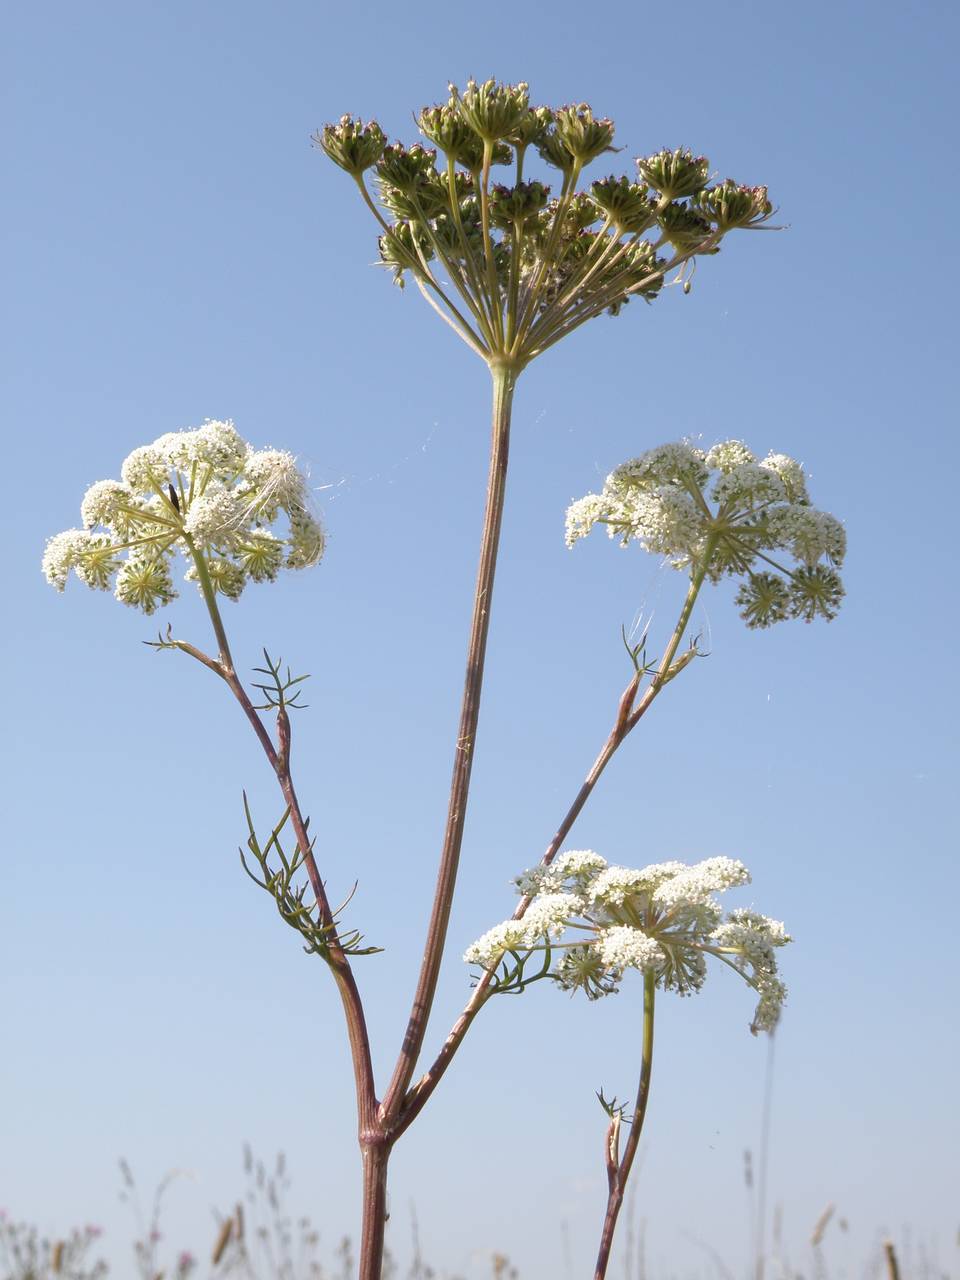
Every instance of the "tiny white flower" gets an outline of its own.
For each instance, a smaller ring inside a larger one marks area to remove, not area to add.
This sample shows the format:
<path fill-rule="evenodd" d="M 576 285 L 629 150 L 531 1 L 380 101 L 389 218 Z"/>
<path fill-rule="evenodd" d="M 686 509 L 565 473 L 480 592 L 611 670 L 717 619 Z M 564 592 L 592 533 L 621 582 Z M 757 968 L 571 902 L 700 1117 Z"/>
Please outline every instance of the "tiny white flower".
<path fill-rule="evenodd" d="M 60 592 L 64 591 L 69 572 L 75 566 L 78 556 L 90 543 L 89 531 L 73 529 L 62 532 L 48 539 L 42 559 L 42 571 L 48 582 Z"/>
<path fill-rule="evenodd" d="M 494 927 L 473 943 L 464 954 L 464 960 L 468 963 L 476 964 L 488 969 L 497 963 L 506 951 L 516 949 L 524 945 L 526 940 L 522 921 L 507 920 Z"/>
<path fill-rule="evenodd" d="M 585 884 L 607 866 L 606 860 L 591 850 L 571 850 L 561 854 L 548 865 L 542 865 L 526 871 L 515 879 L 520 892 L 526 896 L 541 892 L 560 892 L 566 879 Z"/>
<path fill-rule="evenodd" d="M 666 879 L 652 891 L 652 900 L 659 905 L 669 907 L 681 902 L 697 905 L 704 903 L 715 893 L 750 882 L 750 873 L 742 862 L 725 857 L 715 857 L 691 866 L 685 866 L 674 875 Z"/>
<path fill-rule="evenodd" d="M 739 909 L 729 913 L 727 920 L 716 927 L 711 934 L 713 944 L 759 993 L 760 999 L 751 1028 L 755 1032 L 759 1030 L 772 1030 L 776 1025 L 787 993 L 786 988 L 778 976 L 775 949 L 784 946 L 791 940 L 782 923 L 748 909 Z"/>
<path fill-rule="evenodd" d="M 567 547 L 572 547 L 578 540 L 586 536 L 606 512 L 608 505 L 600 495 L 589 494 L 569 505 L 566 514 L 566 530 L 565 539 Z"/>
<path fill-rule="evenodd" d="M 727 918 L 730 925 L 753 930 L 756 934 L 761 935 L 773 946 L 781 946 L 791 941 L 783 923 L 747 908 L 738 908 L 730 911 Z"/>
<path fill-rule="evenodd" d="M 231 548 L 242 532 L 245 522 L 245 506 L 242 499 L 233 491 L 210 487 L 190 504 L 183 525 L 185 531 L 192 536 L 201 547 L 213 546 L 223 548 Z"/>
<path fill-rule="evenodd" d="M 668 443 L 655 447 L 615 469 L 608 478 L 607 487 L 614 491 L 637 488 L 658 488 L 667 484 L 702 486 L 707 477 L 704 452 L 686 441 Z"/>
<path fill-rule="evenodd" d="M 801 464 L 784 454 L 769 453 L 759 465 L 776 473 L 785 487 L 787 499 L 792 503 L 802 503 L 807 501 L 807 486 L 805 473 Z"/>
<path fill-rule="evenodd" d="M 640 869 L 628 868 L 616 865 L 607 867 L 589 885 L 591 901 L 602 906 L 619 906 L 633 895 L 649 895 L 661 885 L 687 869 L 687 864 L 677 861 L 669 861 Z"/>
<path fill-rule="evenodd" d="M 665 959 L 665 952 L 659 943 L 639 929 L 629 925 L 620 925 L 599 930 L 597 937 L 597 950 L 605 965 L 619 971 L 632 967 L 642 971 L 662 967 Z"/>
<path fill-rule="evenodd" d="M 569 917 L 578 914 L 582 908 L 583 902 L 579 895 L 567 892 L 554 892 L 541 895 L 530 905 L 522 919 L 525 937 L 532 943 L 543 937 L 552 936 L 560 936 Z"/>
<path fill-rule="evenodd" d="M 304 508 L 294 508 L 290 513 L 290 548 L 286 562 L 287 568 L 298 569 L 314 566 L 321 559 L 325 548 L 325 536 L 322 526 Z"/>
<path fill-rule="evenodd" d="M 767 976 L 757 980 L 756 986 L 760 997 L 750 1028 L 754 1035 L 761 1031 L 773 1032 L 779 1022 L 787 994 L 787 988 L 781 980 L 772 976 Z"/>
<path fill-rule="evenodd" d="M 129 485 L 111 480 L 104 480 L 95 483 L 88 488 L 81 503 L 81 518 L 84 526 L 89 529 L 101 524 L 114 529 L 119 533 L 124 533 L 129 529 L 131 517 L 125 509 L 136 509 L 137 499 Z"/>
<path fill-rule="evenodd" d="M 786 497 L 786 487 L 776 472 L 760 464 L 750 462 L 737 465 L 720 476 L 715 483 L 712 494 L 714 500 L 721 506 L 729 505 L 738 510 L 749 509 L 783 501 Z"/>
<path fill-rule="evenodd" d="M 571 850 L 560 853 L 551 865 L 554 872 L 560 876 L 576 878 L 584 874 L 594 874 L 606 868 L 607 862 L 603 857 L 592 850 Z"/>
<path fill-rule="evenodd" d="M 304 509 L 306 504 L 306 483 L 293 455 L 287 451 L 265 449 L 249 452 L 244 465 L 243 480 L 244 492 L 249 491 L 249 505 L 259 518 L 269 521 L 275 520 L 280 509 L 290 512 L 295 509 Z"/>
<path fill-rule="evenodd" d="M 233 480 L 243 468 L 249 448 L 230 421 L 207 420 L 200 428 L 165 433 L 154 442 L 153 449 L 163 458 L 166 468 L 176 470 L 189 477 L 196 467 L 199 472 L 211 472 L 220 479 Z"/>
<path fill-rule="evenodd" d="M 756 456 L 741 440 L 731 439 L 717 444 L 707 451 L 705 458 L 705 465 L 710 469 L 726 473 L 743 464 L 756 462 Z"/>
<path fill-rule="evenodd" d="M 623 510 L 629 522 L 629 534 L 643 544 L 646 550 L 683 561 L 689 558 L 702 543 L 706 532 L 703 515 L 692 497 L 684 491 L 672 486 L 663 486 L 651 492 L 640 492 L 624 501 Z"/>
<path fill-rule="evenodd" d="M 168 475 L 168 465 L 162 452 L 150 444 L 133 450 L 124 461 L 121 468 L 121 477 L 124 483 L 137 493 L 149 493 L 154 491 L 155 485 L 165 483 Z"/>
<path fill-rule="evenodd" d="M 194 463 L 201 464 L 199 439 L 197 430 L 179 430 L 164 433 L 153 442 L 152 448 L 163 461 L 163 466 L 166 473 L 173 470 L 188 474 L 192 471 Z"/>
<path fill-rule="evenodd" d="M 211 467 L 219 477 L 235 479 L 244 468 L 250 447 L 237 431 L 232 421 L 206 420 L 196 432 L 199 457 Z"/>
<path fill-rule="evenodd" d="M 842 565 L 846 551 L 846 533 L 840 521 L 828 513 L 806 506 L 791 506 L 778 510 L 771 518 L 771 526 L 777 537 L 789 546 L 795 558 L 808 567 L 812 567 L 822 558 L 826 558 L 834 565 Z"/>
<path fill-rule="evenodd" d="M 487 969 L 496 963 L 507 950 L 535 949 L 544 945 L 548 939 L 560 937 L 570 917 L 579 913 L 583 906 L 582 899 L 576 894 L 561 892 L 543 895 L 534 901 L 521 919 L 504 921 L 490 930 L 468 948 L 464 955 L 466 962 L 481 964 Z"/>

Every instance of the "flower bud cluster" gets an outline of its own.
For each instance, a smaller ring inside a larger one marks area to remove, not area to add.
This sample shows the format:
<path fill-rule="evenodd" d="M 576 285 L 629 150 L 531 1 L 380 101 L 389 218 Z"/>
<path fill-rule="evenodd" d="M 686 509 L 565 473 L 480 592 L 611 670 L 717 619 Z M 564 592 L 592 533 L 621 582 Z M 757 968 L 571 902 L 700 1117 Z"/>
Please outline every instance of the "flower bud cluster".
<path fill-rule="evenodd" d="M 493 144 L 507 138 L 521 126 L 529 111 L 528 85 L 522 82 L 515 86 L 500 85 L 491 79 L 479 85 L 471 78 L 461 96 L 456 86 L 450 85 L 451 99 L 459 104 L 461 116 L 485 143 Z"/>
<path fill-rule="evenodd" d="M 503 229 L 515 226 L 522 228 L 538 215 L 547 203 L 550 187 L 538 182 L 520 182 L 511 188 L 498 183 L 492 189 L 490 197 L 490 217 L 494 226 Z"/>
<path fill-rule="evenodd" d="M 616 315 L 630 297 L 655 298 L 668 272 L 699 253 L 714 254 L 727 231 L 762 224 L 772 212 L 765 188 L 741 186 L 731 180 L 709 188 L 709 161 L 686 149 L 666 150 L 638 159 L 636 176 L 609 176 L 578 192 L 580 173 L 603 154 L 614 151 L 615 125 L 583 103 L 554 107 L 530 106 L 528 85 L 469 80 L 463 91 L 451 85 L 447 102 L 421 109 L 416 121 L 429 146 L 386 143 L 380 126 L 347 117 L 322 129 L 315 139 L 325 153 L 360 183 L 365 197 L 381 221 L 380 256 L 401 288 L 409 275 L 445 305 L 455 324 L 483 354 L 506 353 L 523 364 L 583 321 L 605 312 Z M 524 164 L 534 157 L 561 173 L 560 194 L 550 199 L 550 183 L 524 176 Z M 490 184 L 490 166 L 516 165 L 513 180 Z M 372 169 L 383 215 L 376 208 L 362 174 Z M 452 288 L 462 301 L 453 303 L 445 291 Z"/>
<path fill-rule="evenodd" d="M 379 160 L 387 140 L 376 122 L 364 123 L 344 115 L 337 126 L 326 126 L 317 137 L 318 143 L 329 157 L 352 176 L 357 177 Z"/>
<path fill-rule="evenodd" d="M 835 618 L 845 591 L 837 569 L 842 565 L 846 549 L 845 529 L 835 517 L 810 505 L 803 466 L 785 455 L 772 453 L 760 461 L 740 440 L 727 440 L 704 452 L 686 441 L 662 445 L 617 468 L 608 477 L 600 494 L 588 494 L 567 508 L 566 541 L 570 547 L 600 523 L 625 546 L 635 541 L 648 551 L 664 556 L 676 569 L 701 570 L 714 583 L 726 576 L 742 579 L 736 599 L 742 617 L 750 628 L 764 628 L 789 618 Z M 787 556 L 794 564 L 782 564 Z"/>
<path fill-rule="evenodd" d="M 596 119 L 589 104 L 580 104 L 575 106 L 567 106 L 557 109 L 554 114 L 554 123 L 557 136 L 565 149 L 580 166 L 588 164 L 605 152 L 614 150 L 612 145 L 615 129 L 613 121 L 608 118 Z"/>
<path fill-rule="evenodd" d="M 646 185 L 630 181 L 626 176 L 610 177 L 592 183 L 590 190 L 593 203 L 612 223 L 619 232 L 639 233 L 648 229 L 657 220 L 657 201 L 648 194 Z"/>
<path fill-rule="evenodd" d="M 295 569 L 317 564 L 324 550 L 323 529 L 310 512 L 306 481 L 293 456 L 283 450 L 251 448 L 230 422 L 208 421 L 197 429 L 166 433 L 151 444 L 137 448 L 123 462 L 120 481 L 102 480 L 89 487 L 81 503 L 82 528 L 62 532 L 48 541 L 41 566 L 49 583 L 62 592 L 71 571 L 90 588 L 113 591 L 119 601 L 150 614 L 176 597 L 172 567 L 178 551 L 188 561 L 186 580 L 201 581 L 201 564 L 216 592 L 236 601 L 248 582 L 274 581 L 283 567 Z M 270 528 L 283 518 L 286 530 Z"/>
<path fill-rule="evenodd" d="M 611 865 L 593 851 L 566 851 L 549 864 L 526 872 L 517 878 L 518 889 L 530 902 L 524 915 L 495 926 L 469 947 L 463 959 L 487 970 L 496 967 L 507 952 L 518 958 L 549 949 L 554 960 L 550 975 L 563 990 L 582 990 L 590 1000 L 616 992 L 627 969 L 655 974 L 657 986 L 685 996 L 699 991 L 705 981 L 707 956 L 717 957 L 738 972 L 760 997 L 750 1030 L 774 1030 L 787 993 L 778 973 L 776 950 L 791 940 L 781 923 L 745 908 L 724 913 L 715 895 L 750 882 L 750 874 L 741 862 L 718 856 L 690 866 L 675 860 L 638 869 Z"/>

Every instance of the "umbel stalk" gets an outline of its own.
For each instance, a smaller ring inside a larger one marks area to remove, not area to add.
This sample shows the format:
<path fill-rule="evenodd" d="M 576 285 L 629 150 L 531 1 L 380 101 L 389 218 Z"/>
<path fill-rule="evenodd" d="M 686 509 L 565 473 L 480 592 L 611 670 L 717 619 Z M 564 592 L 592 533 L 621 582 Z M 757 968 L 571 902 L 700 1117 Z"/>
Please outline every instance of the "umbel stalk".
<path fill-rule="evenodd" d="M 643 1020 L 641 1070 L 634 1112 L 630 1126 L 630 1132 L 621 1158 L 619 1151 L 619 1138 L 621 1118 L 618 1114 L 612 1118 L 607 1137 L 608 1201 L 602 1229 L 594 1280 L 605 1280 L 618 1217 L 622 1206 L 626 1184 L 637 1152 L 648 1102 L 652 1071 L 656 982 L 656 974 L 649 972 L 644 975 Z"/>
<path fill-rule="evenodd" d="M 401 1051 L 380 1112 L 388 1124 L 397 1117 L 416 1067 L 436 989 L 446 939 L 459 862 L 476 741 L 494 583 L 505 498 L 512 404 L 517 372 L 511 361 L 491 361 L 493 388 L 490 457 L 486 499 L 460 717 L 454 759 L 445 830 L 433 904 L 419 978 Z"/>

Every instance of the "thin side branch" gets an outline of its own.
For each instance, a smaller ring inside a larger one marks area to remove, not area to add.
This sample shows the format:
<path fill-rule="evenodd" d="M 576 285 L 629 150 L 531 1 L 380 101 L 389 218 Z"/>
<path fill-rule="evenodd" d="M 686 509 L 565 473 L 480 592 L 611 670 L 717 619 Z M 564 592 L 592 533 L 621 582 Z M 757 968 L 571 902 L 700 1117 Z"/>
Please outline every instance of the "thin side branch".
<path fill-rule="evenodd" d="M 215 593 L 203 556 L 192 542 L 187 538 L 219 648 L 219 663 L 207 662 L 227 683 L 252 727 L 277 778 L 289 812 L 299 851 L 315 898 L 320 921 L 329 935 L 328 963 L 339 992 L 346 1022 L 356 1085 L 360 1137 L 377 1129 L 377 1103 L 371 1051 L 362 1002 L 348 957 L 339 942 L 335 920 L 317 864 L 290 770 L 290 723 L 286 708 L 280 705 L 277 715 L 278 746 L 274 744 L 262 719 L 237 675 Z"/>

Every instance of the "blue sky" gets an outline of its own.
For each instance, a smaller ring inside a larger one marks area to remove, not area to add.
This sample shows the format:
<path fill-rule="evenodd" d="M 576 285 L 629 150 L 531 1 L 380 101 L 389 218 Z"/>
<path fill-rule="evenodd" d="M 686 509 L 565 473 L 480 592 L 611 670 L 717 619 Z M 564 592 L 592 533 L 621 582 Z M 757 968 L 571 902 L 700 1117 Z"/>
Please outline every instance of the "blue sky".
<path fill-rule="evenodd" d="M 798 941 L 783 958 L 792 996 L 777 1042 L 770 1188 L 796 1255 L 829 1200 L 851 1221 L 850 1257 L 864 1257 L 878 1231 L 910 1228 L 952 1266 L 956 1226 L 955 965 L 949 915 L 957 890 L 952 472 L 955 252 L 951 6 L 686 4 L 674 13 L 588 11 L 562 0 L 546 15 L 514 8 L 144 3 L 19 5 L 7 14 L 8 167 L 5 350 L 8 435 L 5 819 L 0 935 L 4 1049 L 0 1057 L 0 1205 L 55 1232 L 82 1220 L 103 1222 L 117 1259 L 128 1231 L 114 1162 L 125 1154 L 147 1187 L 173 1166 L 194 1172 L 169 1193 L 170 1247 L 207 1248 L 211 1208 L 239 1194 L 241 1141 L 288 1152 L 297 1195 L 330 1243 L 356 1230 L 355 1155 L 346 1055 L 331 987 L 239 870 L 243 786 L 265 823 L 278 812 L 264 764 L 223 690 L 185 659 L 144 649 L 154 624 L 75 584 L 59 599 L 37 572 L 44 537 L 76 522 L 80 495 L 138 444 L 209 417 L 232 417 L 249 440 L 293 449 L 308 468 L 331 540 L 322 567 L 248 596 L 227 615 L 238 661 L 252 667 L 264 643 L 310 674 L 310 711 L 297 723 L 296 771 L 335 893 L 360 879 L 350 918 L 388 952 L 359 964 L 382 1074 L 393 1061 L 412 990 L 443 819 L 484 484 L 489 389 L 486 370 L 421 303 L 374 268 L 375 230 L 346 178 L 309 145 L 312 131 L 345 111 L 378 118 L 390 135 L 413 140 L 411 113 L 469 75 L 529 80 L 535 102 L 587 101 L 616 120 L 624 172 L 635 155 L 682 143 L 708 155 L 719 175 L 768 184 L 786 232 L 735 237 L 699 267 L 693 289 L 594 323 L 526 371 L 517 394 L 510 492 L 462 880 L 430 1044 L 437 1045 L 468 990 L 460 949 L 511 907 L 510 876 L 537 859 L 600 744 L 626 674 L 618 629 L 642 615 L 666 629 L 683 584 L 651 558 L 597 541 L 564 550 L 563 509 L 621 461 L 665 439 L 736 437 L 804 460 L 817 504 L 845 519 L 850 542 L 846 605 L 835 624 L 746 632 L 725 589 L 704 595 L 697 619 L 711 654 L 671 688 L 615 761 L 571 841 L 627 864 L 728 853 L 752 867 L 756 906 L 786 920 Z M 525 1276 L 586 1273 L 603 1209 L 602 1118 L 592 1091 L 632 1092 L 639 1046 L 639 986 L 591 1007 L 542 989 L 486 1009 L 449 1078 L 393 1159 L 394 1245 L 404 1255 L 412 1201 L 428 1259 L 474 1276 L 491 1248 L 508 1251 Z M 652 1262 L 677 1270 L 706 1266 L 692 1233 L 743 1269 L 749 1236 L 741 1153 L 757 1144 L 766 1049 L 747 1034 L 750 994 L 717 972 L 697 1001 L 662 1001 L 651 1115 L 636 1187 Z M 169 612 L 180 636 L 206 640 L 199 602 L 185 596 Z"/>

